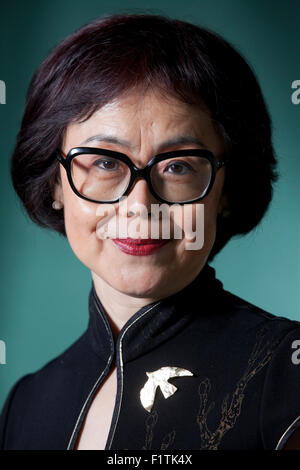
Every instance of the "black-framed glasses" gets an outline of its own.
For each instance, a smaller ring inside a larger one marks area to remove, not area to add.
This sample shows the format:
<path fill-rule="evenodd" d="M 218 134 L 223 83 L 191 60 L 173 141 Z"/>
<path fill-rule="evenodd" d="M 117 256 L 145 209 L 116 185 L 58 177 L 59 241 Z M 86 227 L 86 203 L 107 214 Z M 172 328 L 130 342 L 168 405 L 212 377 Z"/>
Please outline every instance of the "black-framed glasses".
<path fill-rule="evenodd" d="M 124 196 L 128 195 L 136 179 L 141 178 L 146 180 L 151 193 L 158 201 L 169 204 L 187 204 L 202 200 L 208 194 L 214 183 L 217 170 L 226 164 L 226 160 L 218 161 L 211 151 L 204 149 L 189 149 L 177 150 L 159 154 L 153 157 L 144 168 L 137 168 L 126 154 L 106 149 L 87 147 L 77 147 L 71 149 L 66 156 L 61 152 L 57 151 L 57 158 L 66 170 L 69 183 L 76 195 L 86 200 L 97 203 L 114 203 L 120 201 Z"/>

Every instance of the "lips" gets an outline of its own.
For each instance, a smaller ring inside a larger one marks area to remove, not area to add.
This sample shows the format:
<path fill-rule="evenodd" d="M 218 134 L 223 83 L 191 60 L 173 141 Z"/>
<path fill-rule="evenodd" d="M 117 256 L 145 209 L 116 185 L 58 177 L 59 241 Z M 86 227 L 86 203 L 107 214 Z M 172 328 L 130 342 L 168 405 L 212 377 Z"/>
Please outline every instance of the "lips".
<path fill-rule="evenodd" d="M 115 239 L 111 240 L 118 246 L 118 248 L 122 251 L 128 254 L 138 256 L 142 256 L 149 255 L 157 251 L 170 241 L 169 239 L 164 240 L 160 239 L 137 239 L 127 238 L 125 239 Z"/>

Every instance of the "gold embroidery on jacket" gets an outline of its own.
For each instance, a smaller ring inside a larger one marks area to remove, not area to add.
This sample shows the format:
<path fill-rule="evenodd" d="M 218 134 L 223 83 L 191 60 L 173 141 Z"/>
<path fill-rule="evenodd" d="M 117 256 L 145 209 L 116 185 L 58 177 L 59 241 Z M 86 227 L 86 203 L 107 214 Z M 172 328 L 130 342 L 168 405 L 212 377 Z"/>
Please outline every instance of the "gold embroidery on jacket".
<path fill-rule="evenodd" d="M 261 328 L 256 335 L 256 342 L 251 353 L 245 370 L 235 387 L 229 403 L 229 394 L 226 395 L 222 402 L 221 409 L 221 418 L 218 426 L 213 432 L 208 428 L 207 421 L 207 417 L 215 406 L 215 401 L 209 402 L 209 396 L 211 389 L 211 383 L 209 377 L 202 380 L 198 388 L 198 392 L 200 397 L 200 405 L 196 420 L 199 426 L 201 442 L 199 450 L 217 450 L 225 434 L 234 427 L 240 414 L 245 390 L 249 382 L 271 359 L 280 340 L 278 340 L 272 343 L 266 339 L 268 330 L 265 328 Z M 152 411 L 147 418 L 145 422 L 146 426 L 146 431 L 145 444 L 141 450 L 151 450 L 154 436 L 154 429 L 158 421 L 158 415 L 157 411 Z M 176 436 L 176 431 L 174 430 L 164 436 L 160 445 L 161 450 L 171 449 Z M 178 445 L 174 448 L 181 448 Z"/>
<path fill-rule="evenodd" d="M 227 394 L 223 400 L 221 407 L 221 418 L 218 426 L 213 432 L 208 428 L 207 421 L 207 417 L 215 405 L 215 401 L 209 404 L 208 399 L 211 388 L 210 380 L 206 377 L 200 384 L 198 390 L 200 398 L 200 405 L 197 417 L 197 421 L 200 430 L 201 444 L 200 449 L 217 450 L 224 435 L 235 426 L 237 419 L 240 415 L 245 389 L 248 383 L 271 359 L 278 342 L 274 343 L 270 349 L 270 342 L 265 340 L 266 330 L 262 328 L 256 335 L 256 342 L 252 351 L 246 368 L 243 374 L 237 383 L 229 403 L 229 394 Z"/>
<path fill-rule="evenodd" d="M 146 420 L 146 433 L 145 444 L 142 448 L 142 450 L 151 450 L 152 448 L 153 435 L 154 435 L 153 431 L 156 424 L 158 420 L 158 415 L 157 411 L 152 411 Z M 166 450 L 173 444 L 175 437 L 176 433 L 175 429 L 163 437 L 160 447 L 160 450 Z"/>

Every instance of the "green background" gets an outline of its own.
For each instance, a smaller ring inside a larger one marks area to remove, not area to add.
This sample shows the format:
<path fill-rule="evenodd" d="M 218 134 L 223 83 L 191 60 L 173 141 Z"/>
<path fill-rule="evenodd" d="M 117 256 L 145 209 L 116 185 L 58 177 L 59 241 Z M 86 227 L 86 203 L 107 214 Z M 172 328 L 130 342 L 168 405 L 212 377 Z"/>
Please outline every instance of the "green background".
<path fill-rule="evenodd" d="M 0 365 L 0 407 L 13 383 L 22 375 L 36 370 L 67 348 L 86 329 L 88 318 L 88 295 L 91 285 L 90 271 L 76 258 L 66 240 L 54 233 L 37 227 L 28 219 L 12 189 L 9 172 L 9 162 L 24 109 L 25 95 L 31 76 L 54 45 L 83 24 L 103 14 L 124 12 L 164 14 L 208 27 L 221 34 L 241 52 L 253 68 L 259 80 L 273 120 L 274 144 L 279 160 L 280 179 L 276 186 L 273 202 L 263 222 L 249 235 L 232 240 L 212 264 L 225 288 L 274 314 L 300 320 L 300 249 L 299 245 L 300 225 L 299 217 L 300 189 L 299 180 L 300 172 L 299 143 L 300 106 L 291 103 L 291 82 L 300 78 L 300 1 L 285 1 L 239 0 L 159 1 L 34 0 L 20 1 L 12 0 L 0 4 L 0 79 L 5 81 L 7 89 L 6 104 L 0 106 L 1 169 L 1 298 L 0 339 L 6 342 L 6 365 Z"/>

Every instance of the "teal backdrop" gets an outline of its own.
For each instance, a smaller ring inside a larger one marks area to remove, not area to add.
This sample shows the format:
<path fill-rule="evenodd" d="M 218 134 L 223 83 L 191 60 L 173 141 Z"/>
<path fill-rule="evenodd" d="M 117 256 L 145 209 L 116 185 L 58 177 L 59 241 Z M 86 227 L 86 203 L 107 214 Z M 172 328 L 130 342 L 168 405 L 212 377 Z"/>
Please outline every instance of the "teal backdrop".
<path fill-rule="evenodd" d="M 257 75 L 273 120 L 273 139 L 279 162 L 280 177 L 270 209 L 262 223 L 251 233 L 244 237 L 233 239 L 212 264 L 225 288 L 272 313 L 300 321 L 300 157 L 300 104 L 292 104 L 292 82 L 300 79 L 300 1 L 228 0 L 169 1 L 73 0 L 11 0 L 0 4 L 0 79 L 6 83 L 6 104 L 0 105 L 1 243 L 1 298 L 0 339 L 6 344 L 6 364 L 0 364 L 0 408 L 12 384 L 24 374 L 34 371 L 59 354 L 81 335 L 88 323 L 88 295 L 91 285 L 90 271 L 76 258 L 66 240 L 54 233 L 35 226 L 24 212 L 12 188 L 9 171 L 9 162 L 24 109 L 26 92 L 31 76 L 50 50 L 67 35 L 85 23 L 103 14 L 126 12 L 163 14 L 199 24 L 212 29 L 225 37 L 245 56 Z"/>

